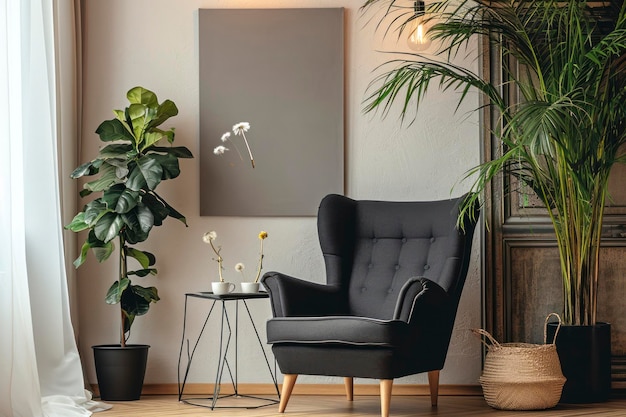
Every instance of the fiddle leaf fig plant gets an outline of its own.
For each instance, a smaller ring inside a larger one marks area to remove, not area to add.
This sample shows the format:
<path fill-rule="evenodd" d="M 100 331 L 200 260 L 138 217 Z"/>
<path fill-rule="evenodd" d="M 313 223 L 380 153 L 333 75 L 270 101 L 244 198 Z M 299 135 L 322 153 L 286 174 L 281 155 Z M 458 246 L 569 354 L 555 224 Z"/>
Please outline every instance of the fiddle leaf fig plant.
<path fill-rule="evenodd" d="M 145 287 L 132 282 L 131 277 L 140 278 L 157 274 L 155 254 L 131 246 L 146 240 L 154 226 L 161 226 L 167 217 L 173 217 L 187 226 L 185 217 L 164 200 L 155 190 L 162 181 L 178 177 L 180 173 L 179 158 L 194 158 L 187 147 L 173 146 L 175 134 L 175 128 L 164 130 L 158 127 L 170 118 L 179 114 L 174 102 L 166 100 L 159 104 L 156 94 L 142 87 L 134 87 L 126 94 L 130 104 L 123 110 L 114 110 L 115 118 L 102 122 L 96 131 L 104 145 L 94 159 L 81 165 L 70 174 L 73 179 L 94 175 L 94 180 L 85 183 L 80 193 L 82 198 L 95 193 L 100 195 L 87 203 L 66 228 L 75 232 L 88 231 L 88 235 L 74 264 L 78 268 L 85 262 L 90 248 L 98 262 L 106 261 L 115 251 L 114 240 L 118 241 L 119 270 L 117 279 L 108 290 L 105 299 L 107 304 L 119 304 L 121 309 L 120 344 L 125 347 L 135 317 L 148 313 L 151 303 L 159 301 L 158 290 L 154 287 Z M 130 258 L 137 266 L 129 270 Z"/>

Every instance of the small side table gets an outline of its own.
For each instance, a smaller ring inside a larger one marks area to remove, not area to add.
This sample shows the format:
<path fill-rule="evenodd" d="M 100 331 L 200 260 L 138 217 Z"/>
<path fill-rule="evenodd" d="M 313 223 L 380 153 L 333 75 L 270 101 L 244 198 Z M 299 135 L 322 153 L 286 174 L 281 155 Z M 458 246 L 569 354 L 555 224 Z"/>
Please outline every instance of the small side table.
<path fill-rule="evenodd" d="M 207 407 L 212 410 L 216 408 L 241 408 L 254 409 L 278 403 L 279 400 L 240 394 L 238 390 L 238 378 L 237 374 L 238 350 L 239 303 L 242 302 L 255 334 L 279 399 L 280 395 L 277 380 L 276 363 L 273 371 L 247 304 L 247 300 L 269 298 L 267 292 L 251 293 L 232 293 L 221 295 L 217 295 L 210 292 L 185 293 L 185 302 L 183 328 L 178 364 L 178 400 L 193 405 Z M 206 398 L 183 398 L 184 391 L 187 379 L 198 344 L 203 335 L 210 317 L 217 302 L 221 302 L 221 319 L 218 364 L 216 373 L 214 391 L 212 397 Z M 198 336 L 190 350 L 189 338 L 186 339 L 187 309 L 188 302 L 190 298 L 200 299 L 212 302 Z M 216 406 L 217 400 L 225 397 L 242 397 L 251 398 L 264 401 L 261 405 L 251 406 Z M 221 380 L 225 367 L 227 370 L 235 393 L 220 396 Z M 230 301 L 234 301 L 235 307 L 235 320 L 233 329 L 226 304 Z M 235 346 L 233 368 L 229 362 L 228 354 L 233 330 Z M 186 352 L 187 364 L 183 367 L 183 354 L 185 343 L 187 347 Z M 211 406 L 200 403 L 202 400 L 211 402 Z M 181 372 L 184 374 L 181 382 Z"/>

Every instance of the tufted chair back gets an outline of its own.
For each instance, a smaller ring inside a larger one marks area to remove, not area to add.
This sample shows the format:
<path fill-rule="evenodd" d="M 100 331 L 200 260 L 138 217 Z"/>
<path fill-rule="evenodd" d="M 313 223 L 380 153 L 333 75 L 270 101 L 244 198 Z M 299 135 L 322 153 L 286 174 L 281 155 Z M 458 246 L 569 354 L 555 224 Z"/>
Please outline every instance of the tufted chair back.
<path fill-rule="evenodd" d="M 458 301 L 469 262 L 469 246 L 459 236 L 459 232 L 455 226 L 462 198 L 431 202 L 358 201 L 339 195 L 328 195 L 321 202 L 318 215 L 318 232 L 325 261 L 328 284 L 340 287 L 347 298 L 348 315 L 390 320 L 396 312 L 399 295 L 407 282 L 416 277 L 428 278 L 440 285 L 454 301 Z M 460 273 L 456 274 L 445 273 L 458 267 L 457 263 L 461 263 Z"/>

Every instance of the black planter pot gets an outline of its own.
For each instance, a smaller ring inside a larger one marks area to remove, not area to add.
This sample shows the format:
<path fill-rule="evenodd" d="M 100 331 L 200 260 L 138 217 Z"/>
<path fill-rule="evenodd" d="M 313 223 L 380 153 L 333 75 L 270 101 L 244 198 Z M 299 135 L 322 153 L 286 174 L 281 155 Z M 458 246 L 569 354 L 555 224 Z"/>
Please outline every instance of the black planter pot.
<path fill-rule="evenodd" d="M 609 323 L 598 323 L 592 326 L 581 326 L 563 325 L 560 329 L 556 341 L 556 345 L 561 364 L 563 374 L 567 379 L 562 391 L 561 402 L 566 403 L 590 403 L 607 401 L 609 397 L 611 388 L 611 336 Z M 547 334 L 547 341 L 553 340 L 555 331 L 557 327 L 557 323 L 549 323 Z"/>
<path fill-rule="evenodd" d="M 124 348 L 119 345 L 98 345 L 92 347 L 94 353 L 95 365 L 101 400 L 122 401 L 138 400 L 141 394 L 146 367 L 149 345 L 126 345 Z"/>

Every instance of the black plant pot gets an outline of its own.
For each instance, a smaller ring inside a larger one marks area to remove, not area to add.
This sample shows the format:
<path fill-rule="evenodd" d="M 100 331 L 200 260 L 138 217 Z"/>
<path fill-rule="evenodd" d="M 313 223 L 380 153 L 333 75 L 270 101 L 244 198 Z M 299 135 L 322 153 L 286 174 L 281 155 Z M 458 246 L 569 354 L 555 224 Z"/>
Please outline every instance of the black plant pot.
<path fill-rule="evenodd" d="M 138 400 L 141 394 L 146 367 L 149 345 L 126 345 L 124 348 L 119 345 L 98 345 L 92 347 L 94 353 L 95 365 L 101 400 L 122 401 Z"/>
<path fill-rule="evenodd" d="M 556 345 L 561 364 L 563 374 L 567 379 L 562 391 L 561 402 L 566 403 L 590 403 L 607 401 L 609 397 L 611 388 L 611 336 L 609 323 L 598 323 L 592 326 L 583 326 L 563 325 L 560 329 L 556 341 Z M 552 322 L 548 325 L 547 340 L 553 340 L 557 324 Z"/>

